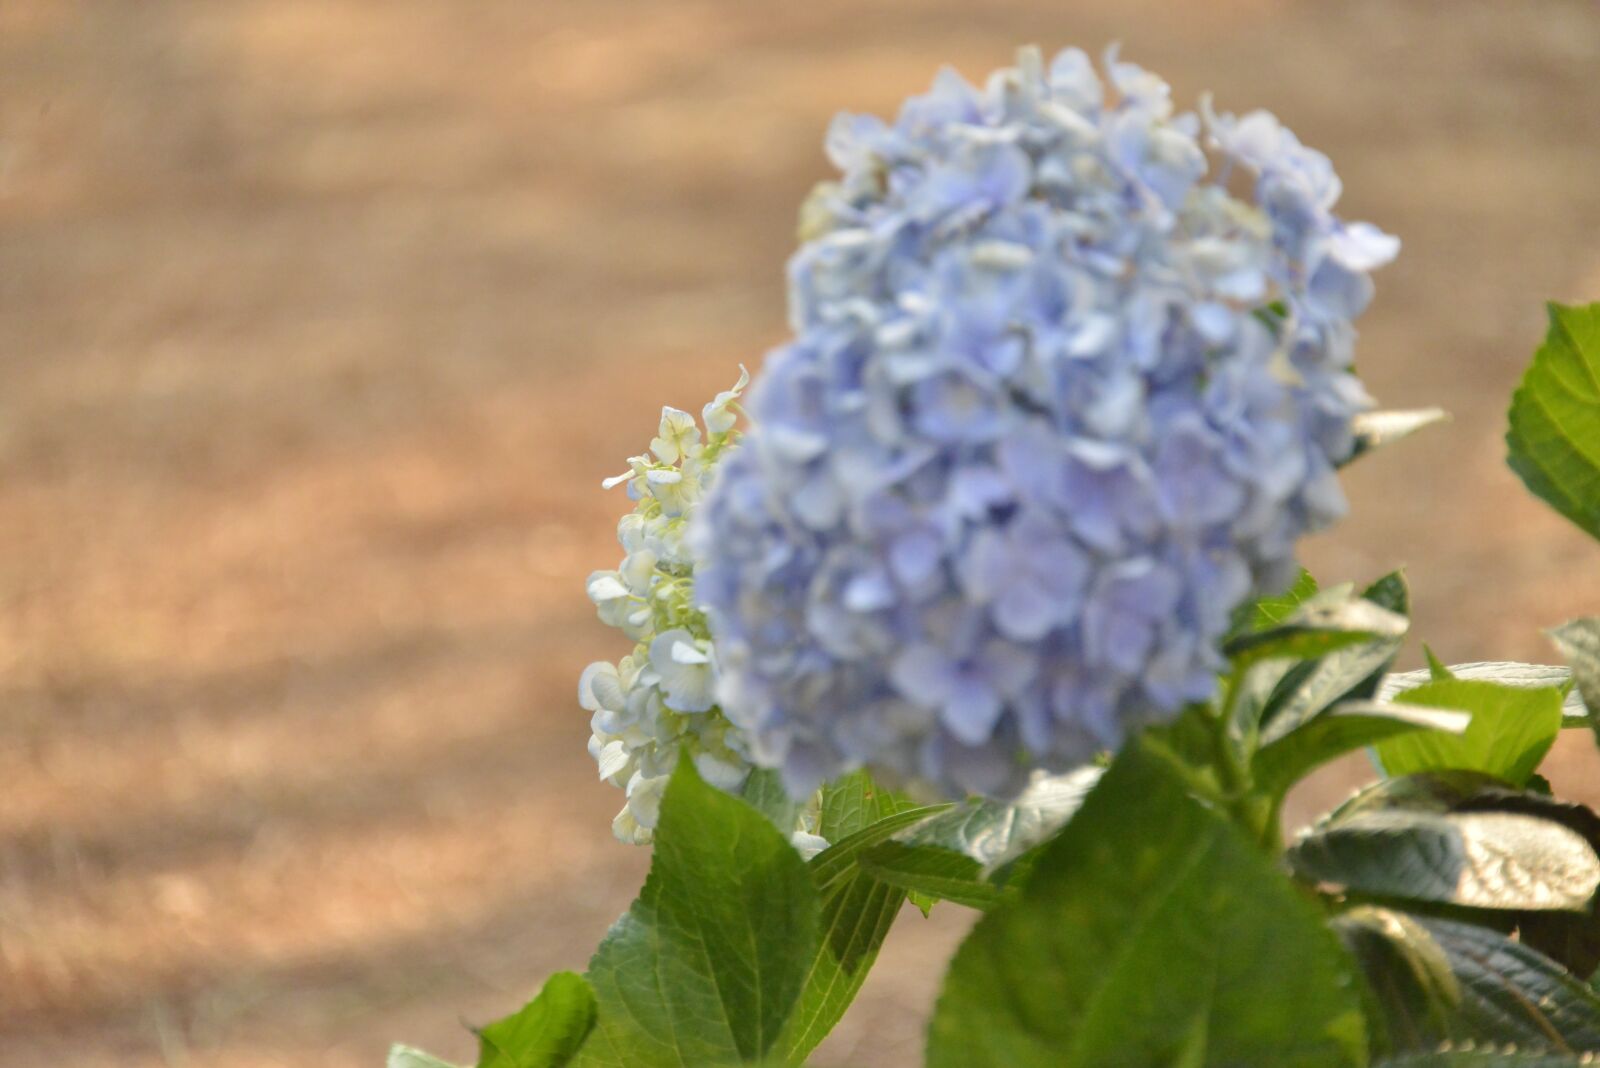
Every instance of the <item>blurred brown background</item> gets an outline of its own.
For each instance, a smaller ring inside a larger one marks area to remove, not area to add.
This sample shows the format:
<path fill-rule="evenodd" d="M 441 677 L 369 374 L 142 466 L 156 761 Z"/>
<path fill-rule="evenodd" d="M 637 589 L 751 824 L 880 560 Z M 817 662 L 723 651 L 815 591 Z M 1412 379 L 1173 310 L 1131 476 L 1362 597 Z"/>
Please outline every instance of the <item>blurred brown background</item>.
<path fill-rule="evenodd" d="M 0 0 L 0 1066 L 378 1066 L 390 1038 L 466 1059 L 471 1043 L 458 1024 L 512 1010 L 555 967 L 578 966 L 640 880 L 648 854 L 610 841 L 617 794 L 595 781 L 573 683 L 585 661 L 622 651 L 582 597 L 585 574 L 618 558 L 611 528 L 625 501 L 597 484 L 648 441 L 659 404 L 695 408 L 783 334 L 782 270 L 800 197 L 824 173 L 820 136 L 836 108 L 887 111 L 947 61 L 979 77 L 1025 42 L 1099 49 L 1110 40 L 1172 80 L 1183 102 L 1211 87 L 1223 108 L 1270 107 L 1339 164 L 1349 211 L 1405 238 L 1364 329 L 1362 363 L 1372 389 L 1390 405 L 1445 404 L 1458 420 L 1362 465 L 1348 479 L 1357 518 L 1310 548 L 1309 561 L 1325 579 L 1364 578 L 1408 562 L 1422 633 L 1445 658 L 1552 658 L 1537 628 L 1600 606 L 1600 550 L 1523 494 L 1500 460 L 1506 395 L 1542 331 L 1542 299 L 1600 298 L 1600 10 L 1592 0 L 1190 4 L 628 0 L 102 0 Z M 941 964 L 966 918 L 946 905 L 929 921 L 907 917 L 860 1004 L 816 1064 L 912 1065 Z M 1570 736 L 1559 755 L 1558 786 L 1600 800 L 1589 743 Z M 1328 774 L 1297 815 L 1347 789 L 1359 762 Z"/>

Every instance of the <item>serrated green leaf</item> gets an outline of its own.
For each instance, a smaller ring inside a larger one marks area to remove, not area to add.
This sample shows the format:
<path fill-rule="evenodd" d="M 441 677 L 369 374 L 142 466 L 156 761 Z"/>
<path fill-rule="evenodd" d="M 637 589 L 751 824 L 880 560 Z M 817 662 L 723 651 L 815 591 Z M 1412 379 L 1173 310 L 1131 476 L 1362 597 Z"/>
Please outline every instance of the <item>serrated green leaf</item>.
<path fill-rule="evenodd" d="M 1411 916 L 1388 909 L 1362 908 L 1339 917 L 1334 924 L 1345 935 L 1352 926 L 1361 926 L 1396 943 L 1396 954 L 1387 961 L 1357 951 L 1355 955 L 1385 1007 L 1414 1008 L 1418 990 L 1424 990 L 1429 1009 L 1427 1013 L 1390 1013 L 1386 1019 L 1388 1041 L 1398 1053 L 1435 1053 L 1441 1043 L 1488 1043 L 1494 1046 L 1513 1045 L 1520 1050 L 1568 1054 L 1600 1049 L 1600 997 L 1547 957 L 1492 930 L 1475 924 Z M 1441 983 L 1437 962 L 1442 958 L 1454 982 Z M 1415 962 L 1424 962 L 1424 971 L 1411 970 Z"/>
<path fill-rule="evenodd" d="M 1347 586 L 1323 591 L 1298 607 L 1284 623 L 1266 630 L 1240 636 L 1227 643 L 1223 651 L 1240 667 L 1271 659 L 1304 660 L 1323 656 L 1338 649 L 1377 638 L 1398 638 L 1404 636 L 1409 624 L 1405 617 L 1353 594 Z"/>
<path fill-rule="evenodd" d="M 1588 617 L 1571 621 L 1550 631 L 1550 636 L 1568 662 L 1587 721 L 1600 740 L 1600 617 Z"/>
<path fill-rule="evenodd" d="M 1600 857 L 1584 837 L 1563 824 L 1534 815 L 1507 811 L 1457 811 L 1442 813 L 1394 807 L 1337 817 L 1306 832 L 1287 853 L 1296 875 L 1315 884 L 1331 884 L 1365 897 L 1441 903 L 1476 909 L 1519 910 L 1583 910 L 1600 887 Z"/>
<path fill-rule="evenodd" d="M 1232 661 L 1224 705 L 1227 722 L 1224 736 L 1234 762 L 1247 762 L 1260 743 L 1264 729 L 1268 742 L 1282 736 L 1342 695 L 1365 696 L 1365 682 L 1381 674 L 1410 624 L 1406 617 L 1354 592 L 1349 584 L 1323 590 L 1300 606 L 1279 626 L 1233 638 L 1223 648 Z"/>
<path fill-rule="evenodd" d="M 684 1064 L 714 1066 L 761 1063 L 772 1050 L 802 990 L 818 938 L 819 900 L 805 864 L 783 835 L 754 808 L 704 783 L 686 758 L 674 774 L 662 801 L 651 870 L 639 897 L 603 940 L 587 972 L 600 1008 L 596 1029 L 583 1051 L 582 1065 L 620 1064 L 628 1068 L 680 1068 Z"/>
<path fill-rule="evenodd" d="M 823 788 L 819 834 L 831 843 L 837 842 L 890 816 L 917 807 L 906 795 L 881 787 L 864 771 L 857 771 L 827 783 Z"/>
<path fill-rule="evenodd" d="M 1284 623 L 1298 607 L 1311 599 L 1318 593 L 1319 588 L 1315 578 L 1303 567 L 1296 580 L 1289 589 L 1280 594 L 1261 598 L 1254 603 L 1251 612 L 1251 630 L 1266 630 Z"/>
<path fill-rule="evenodd" d="M 1531 689 L 1490 682 L 1451 679 L 1431 682 L 1396 694 L 1393 700 L 1398 703 L 1469 712 L 1473 719 L 1460 736 L 1436 732 L 1417 732 L 1381 741 L 1373 748 L 1388 776 L 1450 768 L 1482 771 L 1521 786 L 1534 773 L 1562 727 L 1562 693 L 1552 688 Z"/>
<path fill-rule="evenodd" d="M 1287 736 L 1337 702 L 1371 697 L 1400 649 L 1404 633 L 1383 635 L 1338 649 L 1321 658 L 1294 665 L 1275 686 L 1261 714 L 1262 729 L 1261 744 L 1269 744 Z M 1401 573 L 1395 571 L 1382 577 L 1362 592 L 1361 598 L 1404 619 L 1409 609 L 1409 592 Z"/>
<path fill-rule="evenodd" d="M 1518 916 L 1518 935 L 1520 940 L 1560 963 L 1579 978 L 1590 979 L 1600 967 L 1600 896 L 1580 913 L 1527 912 Z M 1508 797 L 1489 797 L 1480 802 L 1505 809 L 1533 812 L 1544 818 L 1556 820 L 1582 836 L 1600 855 L 1600 816 L 1583 804 L 1555 800 L 1547 791 L 1541 794 L 1525 794 Z"/>
<path fill-rule="evenodd" d="M 1423 429 L 1449 419 L 1449 414 L 1439 407 L 1410 410 L 1383 410 L 1358 413 L 1352 420 L 1354 445 L 1351 455 L 1343 462 L 1347 464 L 1377 449 L 1407 437 Z"/>
<path fill-rule="evenodd" d="M 1255 752 L 1251 772 L 1257 788 L 1277 798 L 1312 770 L 1344 754 L 1402 734 L 1425 730 L 1463 734 L 1470 722 L 1469 714 L 1388 702 L 1346 701 L 1324 711 Z"/>
<path fill-rule="evenodd" d="M 808 870 L 819 891 L 825 894 L 833 891 L 857 873 L 860 856 L 870 848 L 897 835 L 906 829 L 928 822 L 934 817 L 948 812 L 954 807 L 948 803 L 903 810 L 883 818 L 836 842 L 810 860 Z"/>
<path fill-rule="evenodd" d="M 1093 765 L 1060 775 L 1037 775 L 1013 803 L 976 798 L 963 802 L 928 820 L 919 823 L 896 836 L 903 844 L 946 849 L 972 859 L 986 877 L 1048 839 L 1072 818 L 1105 769 Z"/>
<path fill-rule="evenodd" d="M 1582 699 L 1577 692 L 1571 690 L 1572 674 L 1567 667 L 1499 661 L 1466 663 L 1446 666 L 1436 661 L 1431 669 L 1392 673 L 1384 676 L 1376 691 L 1378 700 L 1390 701 L 1399 693 L 1432 681 L 1454 678 L 1498 683 L 1504 685 L 1530 689 L 1554 687 L 1565 691 L 1562 702 L 1562 729 L 1589 726 L 1589 718 Z"/>
<path fill-rule="evenodd" d="M 1509 465 L 1532 491 L 1591 535 L 1600 539 L 1600 303 L 1583 306 L 1567 306 L 1548 304 L 1550 327 L 1543 345 L 1538 349 L 1511 401 L 1507 439 Z"/>
<path fill-rule="evenodd" d="M 1043 850 L 1017 898 L 987 912 L 952 962 L 930 1029 L 929 1068 L 960 1068 L 1172 1064 L 1269 1064 L 1286 1067 L 1364 1065 L 1367 1039 L 1346 958 L 1315 910 L 1224 818 L 1190 798 L 1173 771 L 1137 743 L 1125 749 L 1086 800 L 1080 813 Z"/>
<path fill-rule="evenodd" d="M 907 896 L 903 889 L 875 880 L 860 871 L 860 856 L 898 832 L 948 810 L 948 805 L 899 810 L 834 843 L 807 863 L 808 872 L 822 900 L 820 935 L 814 952 L 807 961 L 802 991 L 778 1044 L 784 1063 L 799 1064 L 838 1022 L 859 989 Z"/>
<path fill-rule="evenodd" d="M 1414 918 L 1403 912 L 1360 905 L 1334 918 L 1332 926 L 1366 979 L 1369 1030 L 1374 1051 L 1380 1053 L 1427 1048 L 1448 1032 L 1461 998 L 1460 985 L 1445 954 Z"/>
<path fill-rule="evenodd" d="M 576 973 L 562 972 L 551 976 L 538 995 L 518 1012 L 478 1030 L 480 1054 L 477 1068 L 561 1068 L 573 1058 L 594 1026 L 597 1014 L 595 996 L 587 981 Z"/>
<path fill-rule="evenodd" d="M 1481 773 L 1452 771 L 1421 774 L 1383 780 L 1363 790 L 1328 817 L 1321 826 L 1397 810 L 1435 814 L 1512 813 L 1557 823 L 1578 835 L 1600 856 L 1600 816 L 1582 804 L 1557 800 L 1546 793 L 1516 789 L 1498 779 Z M 1581 911 L 1525 910 L 1504 914 L 1510 922 L 1502 924 L 1489 912 L 1469 917 L 1472 922 L 1518 930 L 1520 940 L 1557 961 L 1580 978 L 1586 978 L 1600 968 L 1600 899 L 1594 899 Z"/>
<path fill-rule="evenodd" d="M 859 863 L 868 876 L 898 887 L 980 910 L 988 908 L 1000 900 L 1001 890 L 985 879 L 981 866 L 970 857 L 947 849 L 911 846 L 891 839 L 867 851 Z"/>

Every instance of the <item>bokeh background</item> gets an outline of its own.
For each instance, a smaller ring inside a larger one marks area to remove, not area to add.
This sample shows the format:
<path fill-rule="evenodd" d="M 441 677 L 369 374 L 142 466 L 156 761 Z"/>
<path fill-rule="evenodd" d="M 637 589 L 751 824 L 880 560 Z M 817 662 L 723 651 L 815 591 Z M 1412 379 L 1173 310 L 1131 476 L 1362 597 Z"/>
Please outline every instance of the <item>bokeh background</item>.
<path fill-rule="evenodd" d="M 598 483 L 648 442 L 661 403 L 694 409 L 783 336 L 782 271 L 800 198 L 824 172 L 820 136 L 835 109 L 887 111 L 947 62 L 978 78 L 1025 42 L 1099 49 L 1111 40 L 1173 81 L 1180 101 L 1214 88 L 1221 108 L 1271 107 L 1341 167 L 1349 215 L 1374 220 L 1406 241 L 1365 324 L 1361 361 L 1371 388 L 1390 405 L 1444 404 L 1457 419 L 1352 471 L 1353 520 L 1308 548 L 1324 579 L 1365 579 L 1408 563 L 1419 632 L 1447 659 L 1552 658 L 1538 628 L 1600 607 L 1600 550 L 1524 494 L 1502 465 L 1502 415 L 1510 388 L 1543 331 L 1541 301 L 1600 298 L 1600 17 L 1594 0 L 1139 3 L 765 0 L 3 0 L 0 4 L 0 1066 L 376 1067 L 393 1038 L 466 1060 L 472 1041 L 459 1025 L 513 1010 L 553 968 L 578 966 L 640 881 L 648 855 L 609 839 L 617 795 L 595 780 L 573 682 L 585 661 L 622 651 L 582 596 L 586 572 L 615 564 L 614 522 L 626 503 Z M 902 922 L 860 1003 L 815 1064 L 914 1065 L 941 964 L 967 919 L 945 906 Z M 1573 735 L 1557 754 L 1558 787 L 1600 801 L 1592 743 Z M 1358 761 L 1327 772 L 1291 816 L 1338 797 L 1363 773 Z"/>

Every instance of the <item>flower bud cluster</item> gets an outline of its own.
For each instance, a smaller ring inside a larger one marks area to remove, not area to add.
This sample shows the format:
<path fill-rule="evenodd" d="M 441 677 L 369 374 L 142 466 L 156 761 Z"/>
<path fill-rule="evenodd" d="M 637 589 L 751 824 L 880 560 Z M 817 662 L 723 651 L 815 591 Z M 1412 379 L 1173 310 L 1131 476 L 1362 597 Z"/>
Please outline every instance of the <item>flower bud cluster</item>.
<path fill-rule="evenodd" d="M 602 620 L 637 643 L 619 662 L 594 662 L 581 674 L 578 690 L 580 706 L 592 713 L 589 748 L 602 778 L 625 790 L 628 800 L 613 822 L 613 832 L 623 842 L 649 843 L 665 786 L 685 749 L 704 779 L 725 790 L 738 790 L 752 768 L 743 739 L 716 707 L 714 654 L 706 619 L 694 601 L 692 560 L 684 541 L 688 519 L 700 500 L 710 472 L 737 440 L 735 406 L 749 378 L 743 374 L 734 388 L 720 394 L 702 410 L 704 435 L 691 413 L 664 407 L 657 434 L 646 453 L 630 458 L 628 472 L 605 481 L 607 489 L 624 483 L 636 507 L 619 522 L 618 537 L 626 555 L 616 569 L 591 573 L 586 589 Z"/>

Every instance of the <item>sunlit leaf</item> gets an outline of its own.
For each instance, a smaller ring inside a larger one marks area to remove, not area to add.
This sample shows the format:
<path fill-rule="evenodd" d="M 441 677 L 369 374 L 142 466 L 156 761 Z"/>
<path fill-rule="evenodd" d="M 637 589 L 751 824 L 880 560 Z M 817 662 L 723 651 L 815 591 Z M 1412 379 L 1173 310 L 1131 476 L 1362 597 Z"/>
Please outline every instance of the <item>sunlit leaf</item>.
<path fill-rule="evenodd" d="M 928 1063 L 933 1068 L 1034 1068 L 1080 1065 L 1235 1064 L 1319 1067 L 1366 1064 L 1366 1038 L 1358 999 L 1345 956 L 1311 904 L 1293 889 L 1262 854 L 1217 813 L 1193 800 L 1169 766 L 1137 745 L 1126 748 L 1088 797 L 1080 813 L 1044 849 L 1017 897 L 988 911 L 953 959 L 930 1029 Z"/>
<path fill-rule="evenodd" d="M 1600 303 L 1583 306 L 1565 306 L 1553 303 L 1548 306 L 1550 325 L 1546 339 L 1536 353 L 1511 401 L 1507 439 L 1509 464 L 1533 492 L 1594 537 L 1600 538 Z"/>

